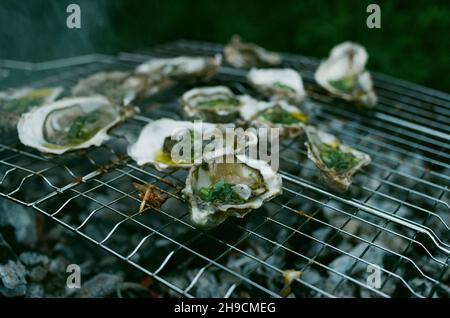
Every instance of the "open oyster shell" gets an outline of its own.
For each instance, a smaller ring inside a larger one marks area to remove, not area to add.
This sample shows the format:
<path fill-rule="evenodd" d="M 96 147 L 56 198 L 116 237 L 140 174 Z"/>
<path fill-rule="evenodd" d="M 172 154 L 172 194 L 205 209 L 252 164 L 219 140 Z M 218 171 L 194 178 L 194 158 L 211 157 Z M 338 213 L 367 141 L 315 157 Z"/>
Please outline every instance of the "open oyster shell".
<path fill-rule="evenodd" d="M 226 61 L 235 67 L 241 68 L 262 67 L 271 67 L 280 65 L 282 60 L 280 55 L 276 53 L 268 51 L 263 48 L 256 45 L 252 43 L 243 42 L 239 36 L 235 35 L 228 44 L 224 47 L 224 53 Z"/>
<path fill-rule="evenodd" d="M 248 82 L 258 91 L 265 96 L 273 100 L 285 100 L 293 104 L 298 105 L 302 103 L 306 95 L 301 77 L 299 73 L 292 69 L 252 69 L 247 75 Z"/>
<path fill-rule="evenodd" d="M 319 130 L 312 126 L 306 126 L 307 141 L 306 145 L 308 152 L 308 157 L 313 161 L 320 171 L 321 175 L 321 180 L 330 188 L 341 193 L 347 191 L 352 181 L 352 177 L 357 171 L 371 162 L 370 156 L 340 143 L 339 139 L 332 135 Z"/>
<path fill-rule="evenodd" d="M 186 133 L 192 133 L 195 128 L 193 122 L 185 121 L 178 121 L 164 118 L 149 123 L 143 128 L 136 142 L 132 144 L 128 147 L 128 155 L 139 165 L 152 164 L 159 170 L 163 170 L 169 168 L 188 168 L 192 166 L 194 162 L 192 156 L 184 160 L 173 161 L 171 154 L 172 148 L 179 138 L 183 138 Z M 217 127 L 209 123 L 202 123 L 201 128 L 203 133 L 205 130 Z M 192 150 L 192 155 L 195 153 Z M 193 148 L 193 141 L 191 144 Z"/>
<path fill-rule="evenodd" d="M 109 138 L 107 131 L 126 117 L 120 109 L 120 108 L 111 103 L 108 99 L 102 96 L 94 96 L 92 97 L 68 98 L 33 109 L 29 112 L 22 115 L 17 126 L 19 138 L 23 144 L 34 148 L 46 153 L 61 154 L 67 151 L 86 148 L 93 146 L 98 146 Z"/>
<path fill-rule="evenodd" d="M 246 105 L 242 107 L 240 112 L 242 120 L 246 122 L 250 125 L 257 128 L 260 127 L 275 128 L 279 128 L 279 135 L 285 137 L 294 137 L 304 132 L 304 125 L 308 123 L 308 118 L 299 108 L 289 104 L 284 101 L 278 101 L 264 102 L 260 101 L 255 105 Z"/>
<path fill-rule="evenodd" d="M 34 88 L 26 87 L 18 89 L 0 92 L 0 131 L 7 131 L 16 130 L 17 124 L 21 115 L 22 114 L 27 112 L 32 108 L 41 106 L 45 104 L 53 102 L 63 91 L 63 87 L 50 87 Z"/>
<path fill-rule="evenodd" d="M 134 73 L 149 76 L 153 79 L 159 81 L 168 79 L 177 80 L 194 80 L 207 79 L 213 76 L 217 71 L 221 64 L 222 58 L 220 54 L 213 57 L 194 57 L 182 56 L 174 58 L 154 58 L 137 66 Z"/>
<path fill-rule="evenodd" d="M 336 46 L 331 50 L 330 55 L 327 60 L 323 61 L 319 66 L 315 74 L 315 78 L 318 84 L 331 93 L 348 101 L 353 101 L 366 107 L 371 108 L 375 106 L 377 102 L 377 97 L 374 91 L 371 77 L 369 72 L 365 68 L 368 58 L 367 52 L 361 45 L 351 42 L 345 42 Z"/>
<path fill-rule="evenodd" d="M 222 157 L 216 157 L 207 162 L 192 167 L 189 172 L 183 194 L 190 204 L 191 214 L 191 219 L 196 226 L 207 228 L 217 226 L 229 216 L 244 217 L 250 210 L 259 208 L 267 201 L 282 193 L 282 183 L 281 178 L 266 162 L 249 158 L 242 155 L 231 155 Z"/>
<path fill-rule="evenodd" d="M 204 120 L 209 122 L 224 123 L 234 122 L 239 116 L 241 107 L 248 105 L 256 106 L 257 101 L 246 95 L 236 95 L 228 88 L 224 86 L 215 86 L 211 87 L 194 88 L 184 93 L 180 101 L 181 107 L 188 118 L 192 118 Z"/>

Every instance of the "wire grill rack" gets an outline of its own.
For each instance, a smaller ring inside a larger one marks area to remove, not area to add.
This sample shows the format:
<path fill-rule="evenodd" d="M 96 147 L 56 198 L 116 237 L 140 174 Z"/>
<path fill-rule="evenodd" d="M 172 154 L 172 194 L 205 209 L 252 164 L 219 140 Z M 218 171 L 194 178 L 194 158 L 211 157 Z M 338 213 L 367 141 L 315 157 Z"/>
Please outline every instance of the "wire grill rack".
<path fill-rule="evenodd" d="M 189 297 L 201 296 L 205 285 L 202 281 L 220 281 L 213 295 L 220 297 L 255 296 L 283 297 L 289 295 L 312 297 L 359 296 L 364 297 L 393 297 L 398 296 L 429 297 L 440 296 L 442 290 L 450 290 L 450 223 L 449 186 L 450 95 L 380 74 L 374 74 L 375 87 L 379 96 L 379 106 L 371 112 L 356 109 L 327 95 L 314 84 L 313 73 L 318 64 L 318 59 L 284 53 L 284 66 L 300 70 L 310 97 L 308 103 L 313 106 L 315 125 L 337 135 L 346 143 L 371 155 L 373 162 L 368 168 L 356 176 L 348 194 L 342 195 L 331 192 L 317 183 L 317 171 L 306 155 L 302 140 L 294 139 L 282 140 L 280 147 L 280 172 L 283 178 L 283 194 L 241 220 L 232 218 L 217 228 L 209 231 L 198 230 L 189 223 L 187 205 L 180 196 L 187 171 L 175 170 L 160 172 L 150 167 L 139 167 L 126 156 L 126 145 L 148 121 L 162 117 L 181 118 L 176 101 L 186 87 L 178 87 L 139 104 L 141 113 L 112 131 L 112 139 L 100 147 L 56 157 L 39 153 L 20 144 L 14 135 L 0 140 L 0 195 L 23 205 L 31 207 L 147 274 L 167 287 L 172 294 Z M 0 84 L 3 88 L 26 84 L 34 86 L 63 85 L 67 91 L 81 78 L 102 70 L 129 69 L 152 56 L 163 57 L 182 55 L 211 55 L 222 52 L 223 46 L 216 44 L 180 40 L 137 53 L 122 53 L 117 56 L 93 55 L 36 64 L 0 60 L 0 68 L 11 75 Z M 143 213 L 138 213 L 140 202 L 132 181 L 151 183 L 169 198 L 159 211 L 148 209 Z M 245 81 L 245 71 L 223 65 L 211 84 L 226 84 L 237 92 L 254 94 Z M 287 269 L 295 269 L 300 273 L 291 284 L 283 279 Z M 120 237 L 131 231 L 134 235 L 124 244 Z M 376 270 L 380 281 L 374 281 L 371 276 Z"/>

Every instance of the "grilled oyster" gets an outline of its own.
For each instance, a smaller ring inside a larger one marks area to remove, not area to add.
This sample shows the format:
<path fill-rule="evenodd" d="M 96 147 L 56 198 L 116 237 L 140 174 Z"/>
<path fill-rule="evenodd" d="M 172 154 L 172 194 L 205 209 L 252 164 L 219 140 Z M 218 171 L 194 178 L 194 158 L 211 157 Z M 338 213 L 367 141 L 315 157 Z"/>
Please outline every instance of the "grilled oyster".
<path fill-rule="evenodd" d="M 130 103 L 137 97 L 142 89 L 143 84 L 140 79 L 136 79 L 132 80 L 130 72 L 114 71 L 109 72 L 102 72 L 96 73 L 86 78 L 80 80 L 72 89 L 72 94 L 75 96 L 85 96 L 102 95 L 109 98 L 114 102 L 118 104 L 128 105 Z"/>
<path fill-rule="evenodd" d="M 312 126 L 306 126 L 307 141 L 305 144 L 308 150 L 308 157 L 313 161 L 320 171 L 321 179 L 327 186 L 336 191 L 341 192 L 346 192 L 352 181 L 352 177 L 357 171 L 371 162 L 370 156 L 362 152 L 358 151 L 340 143 L 339 139 L 332 135 L 318 130 Z"/>
<path fill-rule="evenodd" d="M 130 157 L 138 163 L 138 165 L 153 164 L 159 170 L 163 170 L 171 167 L 176 168 L 188 168 L 192 166 L 194 162 L 196 153 L 193 151 L 194 143 L 194 123 L 186 121 L 177 121 L 170 119 L 161 119 L 148 123 L 142 130 L 136 142 L 128 147 L 128 153 Z M 181 139 L 189 136 L 191 153 L 187 156 L 182 155 L 174 161 L 172 157 L 172 151 L 174 147 Z M 207 123 L 202 123 L 202 131 L 197 133 L 202 133 L 207 129 L 215 128 L 215 125 Z"/>
<path fill-rule="evenodd" d="M 67 98 L 41 107 L 35 108 L 21 116 L 17 127 L 20 141 L 25 145 L 35 148 L 42 152 L 57 154 L 61 154 L 67 151 L 86 148 L 93 146 L 98 146 L 103 142 L 109 138 L 107 131 L 123 119 L 125 115 L 121 112 L 120 108 L 115 106 L 106 98 L 102 96 L 92 96 L 94 97 Z"/>
<path fill-rule="evenodd" d="M 279 128 L 279 136 L 294 137 L 304 132 L 304 125 L 308 122 L 308 118 L 299 108 L 289 104 L 284 101 L 273 101 L 271 102 L 259 102 L 256 106 L 248 104 L 241 108 L 240 112 L 242 120 L 255 127 Z"/>
<path fill-rule="evenodd" d="M 204 120 L 210 122 L 223 123 L 232 122 L 239 118 L 239 114 L 241 107 L 248 105 L 255 106 L 257 102 L 249 96 L 245 95 L 236 95 L 228 88 L 224 86 L 216 86 L 212 87 L 205 87 L 192 89 L 184 93 L 180 101 L 181 106 L 187 117 Z"/>
<path fill-rule="evenodd" d="M 371 77 L 369 72 L 365 68 L 368 58 L 367 52 L 361 45 L 350 42 L 345 42 L 336 46 L 331 50 L 330 55 L 327 60 L 323 61 L 319 66 L 315 74 L 315 79 L 317 83 L 331 93 L 348 101 L 353 101 L 366 107 L 371 108 L 375 106 L 377 102 L 377 97 L 374 91 Z"/>
<path fill-rule="evenodd" d="M 252 69 L 247 75 L 247 79 L 252 86 L 262 94 L 273 100 L 284 100 L 297 105 L 302 103 L 306 95 L 301 77 L 299 73 L 292 69 Z"/>
<path fill-rule="evenodd" d="M 282 60 L 280 55 L 274 52 L 270 52 L 252 43 L 242 42 L 239 36 L 235 35 L 228 44 L 224 47 L 224 53 L 226 61 L 235 67 L 241 68 L 262 67 L 268 67 L 280 65 Z"/>
<path fill-rule="evenodd" d="M 0 92 L 0 121 L 1 123 L 0 128 L 7 131 L 15 130 L 21 114 L 26 112 L 33 108 L 52 102 L 62 93 L 63 89 L 62 87 L 45 87 L 41 88 L 24 88 L 8 91 Z"/>
<path fill-rule="evenodd" d="M 259 208 L 267 201 L 282 193 L 282 183 L 281 178 L 266 162 L 249 158 L 242 155 L 233 156 L 216 157 L 206 162 L 192 167 L 189 172 L 183 194 L 190 204 L 191 212 L 191 219 L 196 226 L 209 228 L 217 225 L 224 221 L 228 216 L 244 217 L 250 210 Z"/>
<path fill-rule="evenodd" d="M 135 69 L 135 73 L 138 74 L 149 76 L 156 81 L 161 81 L 169 79 L 176 81 L 177 80 L 194 80 L 207 79 L 215 74 L 221 64 L 222 58 L 220 54 L 213 57 L 192 57 L 182 56 L 174 58 L 155 58 L 141 64 Z"/>

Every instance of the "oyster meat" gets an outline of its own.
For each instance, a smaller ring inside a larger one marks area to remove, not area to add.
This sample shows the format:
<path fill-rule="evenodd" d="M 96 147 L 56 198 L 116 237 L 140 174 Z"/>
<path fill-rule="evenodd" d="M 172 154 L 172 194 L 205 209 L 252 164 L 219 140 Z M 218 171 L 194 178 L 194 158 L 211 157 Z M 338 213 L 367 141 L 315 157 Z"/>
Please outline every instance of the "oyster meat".
<path fill-rule="evenodd" d="M 182 109 L 188 118 L 192 118 L 204 120 L 209 122 L 222 123 L 232 122 L 239 118 L 240 110 L 244 105 L 256 106 L 257 101 L 246 95 L 235 95 L 228 87 L 222 86 L 215 86 L 211 87 L 194 88 L 184 93 L 180 101 Z"/>
<path fill-rule="evenodd" d="M 194 142 L 194 123 L 187 121 L 178 121 L 163 118 L 149 123 L 143 128 L 136 142 L 132 144 L 128 147 L 128 154 L 139 165 L 152 164 L 159 170 L 163 170 L 169 168 L 188 168 L 192 166 L 195 160 Z M 191 153 L 188 155 L 178 152 L 179 157 L 175 161 L 172 155 L 172 151 L 177 143 L 184 138 L 188 138 Z M 208 129 L 215 128 L 215 125 L 203 122 L 200 128 L 203 130 L 196 133 L 202 133 Z"/>
<path fill-rule="evenodd" d="M 22 115 L 17 126 L 19 138 L 23 144 L 34 148 L 46 153 L 61 154 L 67 151 L 86 148 L 93 146 L 98 146 L 109 138 L 107 131 L 122 120 L 128 114 L 124 114 L 122 109 L 114 105 L 105 97 L 99 96 L 90 97 L 68 98 L 33 109 L 29 112 Z"/>
<path fill-rule="evenodd" d="M 261 102 L 263 101 L 257 103 L 257 105 L 246 105 L 241 108 L 241 119 L 254 127 L 259 128 L 257 127 L 278 128 L 279 130 L 279 135 L 285 137 L 294 137 L 304 132 L 304 125 L 308 123 L 308 118 L 298 107 L 291 105 L 284 101 Z"/>
<path fill-rule="evenodd" d="M 374 91 L 372 80 L 370 74 L 365 68 L 368 58 L 367 51 L 361 45 L 351 42 L 344 42 L 334 47 L 331 51 L 328 59 L 322 62 L 315 73 L 315 79 L 318 84 L 334 95 L 342 98 L 348 101 L 353 101 L 366 107 L 371 108 L 375 106 L 377 102 L 377 97 Z"/>
<path fill-rule="evenodd" d="M 244 217 L 250 210 L 259 208 L 267 201 L 282 193 L 282 184 L 281 177 L 264 161 L 249 158 L 243 155 L 226 156 L 222 157 L 216 157 L 192 167 L 189 172 L 183 194 L 189 203 L 191 212 L 191 219 L 196 226 L 206 228 L 217 226 L 229 216 Z"/>
<path fill-rule="evenodd" d="M 306 94 L 304 88 L 302 79 L 299 73 L 292 69 L 251 69 L 247 75 L 247 79 L 252 86 L 263 95 L 273 100 L 285 100 L 293 104 L 300 105 L 303 101 Z"/>
<path fill-rule="evenodd" d="M 63 87 L 53 87 L 31 88 L 27 87 L 14 90 L 0 92 L 0 123 L 1 121 L 0 130 L 8 131 L 16 129 L 20 116 L 24 113 L 35 107 L 41 106 L 45 104 L 53 102 L 63 91 Z"/>
<path fill-rule="evenodd" d="M 308 152 L 308 156 L 315 164 L 320 171 L 321 180 L 330 188 L 341 193 L 347 191 L 352 181 L 352 176 L 361 168 L 370 164 L 371 160 L 370 156 L 340 143 L 339 139 L 332 135 L 319 130 L 312 126 L 306 126 L 307 141 L 306 145 Z"/>
<path fill-rule="evenodd" d="M 265 50 L 264 48 L 260 47 L 255 44 L 251 43 L 243 42 L 239 36 L 235 35 L 228 44 L 224 47 L 224 53 L 226 61 L 233 66 L 239 68 L 266 67 L 271 67 L 280 65 L 282 61 L 281 57 L 279 54 Z"/>

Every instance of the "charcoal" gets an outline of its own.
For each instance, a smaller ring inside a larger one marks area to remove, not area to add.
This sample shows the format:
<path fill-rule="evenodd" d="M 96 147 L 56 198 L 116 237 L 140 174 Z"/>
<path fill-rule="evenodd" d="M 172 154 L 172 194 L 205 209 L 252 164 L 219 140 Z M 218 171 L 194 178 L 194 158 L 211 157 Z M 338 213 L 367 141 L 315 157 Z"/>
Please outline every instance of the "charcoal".
<path fill-rule="evenodd" d="M 123 280 L 121 276 L 110 274 L 102 273 L 95 276 L 82 284 L 81 288 L 75 295 L 75 297 L 84 298 L 102 298 L 115 295 L 116 292 Z"/>
<path fill-rule="evenodd" d="M 20 262 L 7 242 L 4 240 L 2 235 L 0 233 L 0 294 L 6 297 L 12 297 L 21 296 L 25 295 L 27 287 L 26 275 L 26 271 L 24 266 Z"/>
<path fill-rule="evenodd" d="M 9 200 L 4 199 L 0 199 L 0 228 L 12 228 L 14 232 L 15 238 L 19 243 L 25 243 L 29 245 L 34 244 L 37 239 L 36 227 L 35 220 L 36 216 L 35 212 L 31 210 Z"/>
<path fill-rule="evenodd" d="M 41 284 L 32 283 L 27 286 L 26 297 L 29 298 L 43 298 L 45 294 L 44 291 L 44 289 Z"/>

